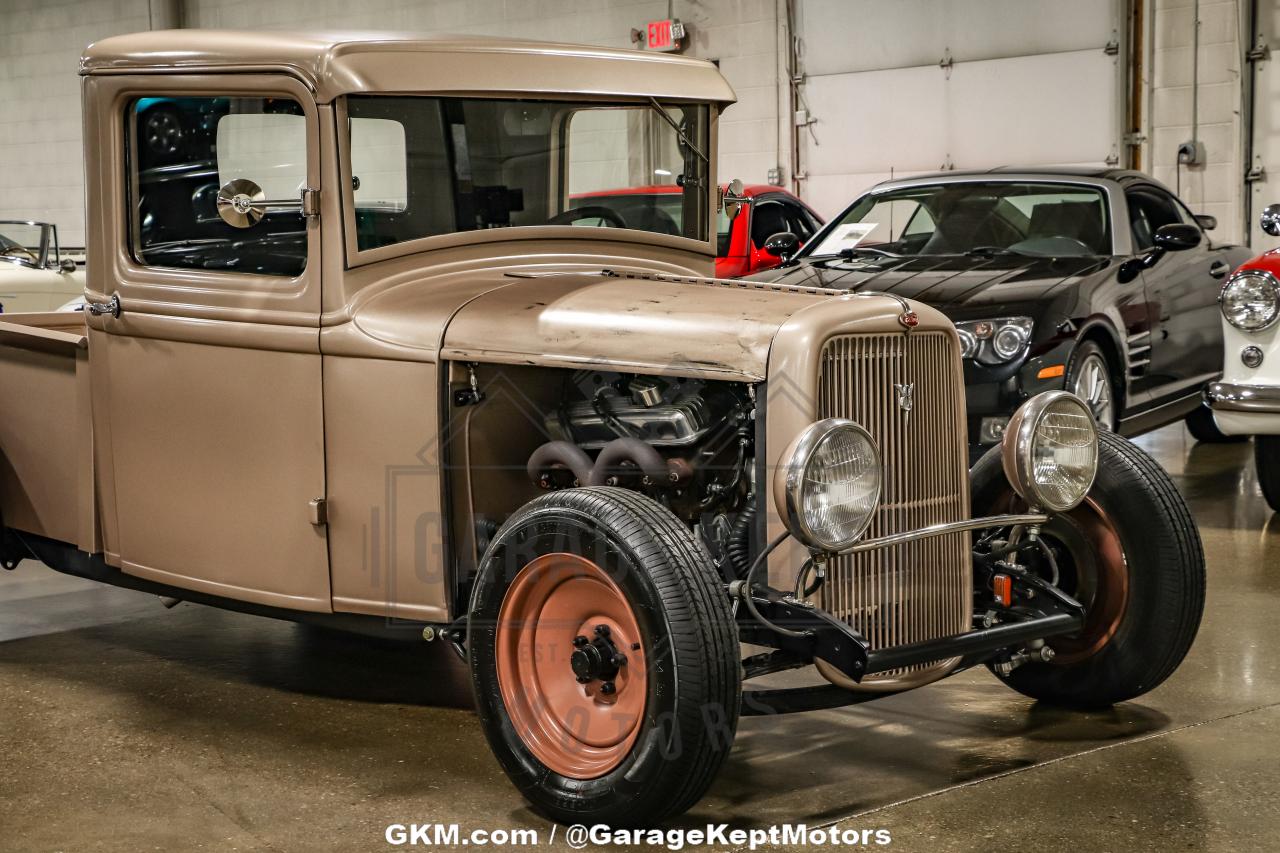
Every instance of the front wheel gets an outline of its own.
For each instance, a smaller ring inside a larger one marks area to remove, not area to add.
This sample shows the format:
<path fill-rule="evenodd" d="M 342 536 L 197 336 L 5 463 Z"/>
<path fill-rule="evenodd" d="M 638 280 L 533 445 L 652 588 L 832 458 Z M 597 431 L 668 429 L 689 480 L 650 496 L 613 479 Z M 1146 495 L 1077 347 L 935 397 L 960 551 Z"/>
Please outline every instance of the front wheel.
<path fill-rule="evenodd" d="M 706 791 L 734 742 L 741 696 L 737 632 L 730 606 L 709 556 L 688 529 L 665 508 L 646 497 L 623 489 L 595 487 L 558 491 L 531 501 L 502 526 L 483 558 L 474 587 L 468 625 L 469 660 L 480 719 L 492 749 L 512 781 L 535 807 L 559 822 L 650 827 L 691 807 Z"/>
<path fill-rule="evenodd" d="M 1263 495 L 1268 505 L 1273 511 L 1280 512 L 1280 436 L 1270 435 L 1259 435 L 1254 437 L 1255 445 L 1255 462 L 1258 480 Z"/>
<path fill-rule="evenodd" d="M 1115 385 L 1109 364 L 1101 348 L 1094 341 L 1085 341 L 1073 353 L 1067 369 L 1065 387 L 1085 402 L 1100 428 L 1109 431 L 1115 431 L 1117 424 L 1117 410 Z"/>
<path fill-rule="evenodd" d="M 1085 501 L 1072 512 L 1055 515 L 1042 528 L 1042 537 L 1054 552 L 1059 573 L 1058 586 L 1086 606 L 1086 622 L 1081 633 L 1047 640 L 1057 654 L 1051 663 L 1028 663 L 999 678 L 1014 689 L 1037 700 L 1079 707 L 1101 707 L 1143 695 L 1164 681 L 1184 659 L 1197 633 L 1204 607 L 1206 578 L 1202 545 L 1195 522 L 1171 479 L 1150 456 L 1122 437 L 1100 432 L 1100 457 L 1095 482 Z M 984 457 L 973 470 L 974 509 L 1011 506 L 1008 486 L 999 475 L 999 450 Z"/>

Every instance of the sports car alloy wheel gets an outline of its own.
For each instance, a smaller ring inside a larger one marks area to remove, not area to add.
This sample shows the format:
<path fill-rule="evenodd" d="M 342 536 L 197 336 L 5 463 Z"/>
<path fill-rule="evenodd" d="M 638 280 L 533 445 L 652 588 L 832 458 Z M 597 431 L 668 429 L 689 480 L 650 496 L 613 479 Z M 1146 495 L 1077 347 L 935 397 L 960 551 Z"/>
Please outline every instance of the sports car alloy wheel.
<path fill-rule="evenodd" d="M 1107 429 L 1112 429 L 1114 424 L 1113 393 L 1108 365 L 1101 355 L 1091 351 L 1076 365 L 1071 390 L 1087 404 L 1099 425 Z"/>

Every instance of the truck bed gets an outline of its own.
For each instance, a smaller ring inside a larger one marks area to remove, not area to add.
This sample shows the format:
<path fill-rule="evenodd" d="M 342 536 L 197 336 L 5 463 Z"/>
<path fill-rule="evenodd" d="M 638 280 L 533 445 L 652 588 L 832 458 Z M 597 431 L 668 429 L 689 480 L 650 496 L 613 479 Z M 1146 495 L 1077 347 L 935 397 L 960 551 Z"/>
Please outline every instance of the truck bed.
<path fill-rule="evenodd" d="M 0 451 L 0 518 L 7 527 L 74 545 L 88 552 L 99 550 L 95 507 L 87 331 L 83 313 L 62 312 L 0 315 Z"/>

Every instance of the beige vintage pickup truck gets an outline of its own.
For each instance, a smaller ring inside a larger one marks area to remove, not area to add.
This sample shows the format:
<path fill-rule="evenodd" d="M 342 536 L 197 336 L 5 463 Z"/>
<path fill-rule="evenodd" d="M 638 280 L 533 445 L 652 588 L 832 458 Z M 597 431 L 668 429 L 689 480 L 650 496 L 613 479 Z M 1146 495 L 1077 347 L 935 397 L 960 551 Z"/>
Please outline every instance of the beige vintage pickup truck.
<path fill-rule="evenodd" d="M 1169 478 L 1134 445 L 1096 430 L 1084 404 L 1062 391 L 1027 399 L 998 448 L 967 470 L 961 361 L 954 327 L 937 311 L 896 297 L 710 278 L 718 230 L 746 201 L 717 187 L 717 118 L 735 96 L 712 63 L 626 51 L 484 39 L 195 31 L 118 36 L 90 46 L 82 60 L 88 215 L 87 312 L 15 316 L 0 323 L 0 548 L 6 566 L 31 556 L 63 572 L 170 597 L 247 612 L 450 643 L 469 661 L 480 720 L 504 769 L 533 805 L 563 822 L 653 825 L 695 804 L 728 754 L 740 716 L 833 708 L 916 688 L 980 664 L 1012 688 L 1043 701 L 1098 707 L 1150 691 L 1178 666 L 1198 631 L 1206 583 L 1198 531 Z M 666 183 L 681 188 L 625 210 L 590 202 L 592 191 Z"/>

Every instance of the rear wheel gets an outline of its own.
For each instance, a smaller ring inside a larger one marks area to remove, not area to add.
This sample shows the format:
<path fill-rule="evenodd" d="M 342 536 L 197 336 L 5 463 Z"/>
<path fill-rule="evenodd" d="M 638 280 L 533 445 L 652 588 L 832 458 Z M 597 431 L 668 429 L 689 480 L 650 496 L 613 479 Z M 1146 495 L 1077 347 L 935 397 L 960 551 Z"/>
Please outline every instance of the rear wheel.
<path fill-rule="evenodd" d="M 675 516 L 651 499 L 623 489 L 599 487 L 559 491 L 529 502 L 500 529 L 481 563 L 472 600 L 468 633 L 469 657 L 480 718 L 492 748 L 510 778 L 533 805 L 558 821 L 650 826 L 689 808 L 707 789 L 733 744 L 740 704 L 739 653 L 735 623 L 722 584 L 705 550 Z"/>
<path fill-rule="evenodd" d="M 1184 418 L 1189 432 L 1196 441 L 1203 443 L 1235 443 L 1249 440 L 1247 435 L 1227 435 L 1219 429 L 1214 419 L 1211 409 L 1204 405 L 1200 405 Z"/>
<path fill-rule="evenodd" d="M 1056 515 L 1043 527 L 1042 535 L 1055 554 L 1060 575 L 1057 585 L 1086 606 L 1086 625 L 1080 633 L 1047 641 L 1057 654 L 1051 663 L 1028 663 L 999 678 L 1015 690 L 1039 700 L 1080 707 L 1099 707 L 1137 697 L 1157 686 L 1177 668 L 1196 637 L 1204 605 L 1205 577 L 1203 550 L 1195 522 L 1172 481 L 1152 458 L 1128 441 L 1110 433 L 1101 433 L 1097 478 L 1085 502 L 1069 513 Z M 1000 457 L 997 451 L 984 457 L 973 470 L 975 510 L 1014 508 L 1008 486 L 999 475 Z"/>
<path fill-rule="evenodd" d="M 1258 480 L 1263 495 L 1270 508 L 1274 511 L 1280 512 L 1280 436 L 1268 435 L 1259 435 L 1254 437 L 1255 445 L 1255 461 Z"/>

